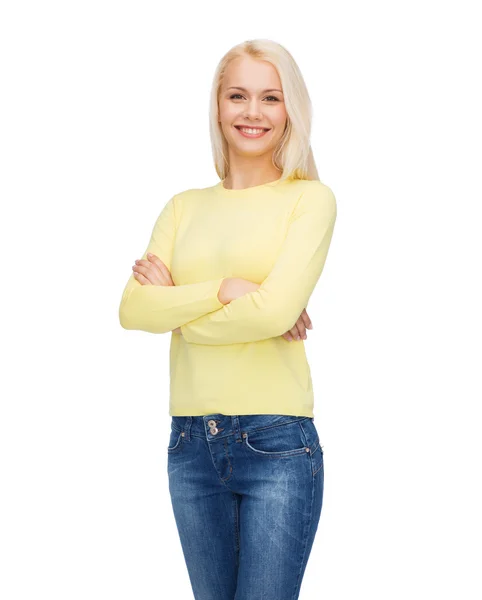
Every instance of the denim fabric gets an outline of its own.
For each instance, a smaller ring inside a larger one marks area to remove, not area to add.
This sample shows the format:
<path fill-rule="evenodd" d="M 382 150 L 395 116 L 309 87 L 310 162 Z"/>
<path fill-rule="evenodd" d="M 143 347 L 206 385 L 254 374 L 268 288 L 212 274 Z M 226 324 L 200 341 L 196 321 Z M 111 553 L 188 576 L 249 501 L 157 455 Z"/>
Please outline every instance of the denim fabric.
<path fill-rule="evenodd" d="M 324 478 L 323 449 L 312 417 L 270 414 L 226 415 L 220 413 L 200 416 L 172 416 L 170 439 L 167 450 L 167 468 L 172 506 L 195 600 L 298 600 L 302 580 L 318 526 L 322 505 Z"/>

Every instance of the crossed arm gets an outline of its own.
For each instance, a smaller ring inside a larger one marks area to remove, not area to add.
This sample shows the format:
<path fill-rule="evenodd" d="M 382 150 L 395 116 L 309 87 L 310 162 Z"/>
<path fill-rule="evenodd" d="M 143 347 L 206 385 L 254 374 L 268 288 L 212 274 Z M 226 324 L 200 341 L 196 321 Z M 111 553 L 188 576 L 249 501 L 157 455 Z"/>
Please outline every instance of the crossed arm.
<path fill-rule="evenodd" d="M 172 285 L 144 285 L 136 279 L 133 272 L 129 278 L 123 292 L 119 308 L 119 318 L 122 328 L 130 330 L 140 330 L 152 333 L 164 333 L 170 331 L 182 324 L 189 322 L 218 309 L 223 306 L 217 295 L 222 282 L 224 278 L 217 278 L 202 282 L 178 286 Z M 152 253 L 161 259 L 170 271 L 176 228 L 176 196 L 173 196 L 167 203 L 158 217 L 153 228 L 148 246 L 141 259 L 146 260 L 148 253 Z"/>
<path fill-rule="evenodd" d="M 179 327 L 187 343 L 215 345 L 242 343 L 262 340 L 282 335 L 293 327 L 305 308 L 323 269 L 332 237 L 337 214 L 336 201 L 331 189 L 318 181 L 312 181 L 302 193 L 292 214 L 287 234 L 273 269 L 265 280 L 257 288 L 225 304 L 218 297 L 225 277 L 199 283 L 180 286 L 162 285 L 143 285 L 131 275 L 123 294 L 119 311 L 121 325 L 127 329 L 138 329 L 155 333 L 163 333 Z M 142 259 L 150 252 L 159 258 L 169 270 L 176 227 L 175 218 L 175 196 L 167 204 L 155 224 L 148 247 Z"/>
<path fill-rule="evenodd" d="M 169 271 L 164 263 L 155 255 L 148 253 L 147 260 L 136 260 L 133 267 L 134 273 L 134 277 L 143 285 L 163 285 L 165 286 L 174 285 Z M 230 277 L 223 279 L 217 296 L 223 305 L 227 304 L 233 300 L 247 293 L 258 289 L 260 285 L 243 278 Z M 285 332 L 282 337 L 288 341 L 307 339 L 306 334 L 306 329 L 312 329 L 312 324 L 305 308 L 296 322 L 291 329 Z M 181 326 L 172 330 L 173 333 L 182 335 Z"/>

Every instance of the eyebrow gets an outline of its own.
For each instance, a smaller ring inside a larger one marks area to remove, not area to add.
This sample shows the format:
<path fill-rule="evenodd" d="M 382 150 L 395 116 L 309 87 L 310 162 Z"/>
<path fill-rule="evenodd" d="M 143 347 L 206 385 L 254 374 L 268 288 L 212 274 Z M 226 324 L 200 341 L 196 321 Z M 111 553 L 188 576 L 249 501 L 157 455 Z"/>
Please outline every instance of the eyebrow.
<path fill-rule="evenodd" d="M 228 89 L 238 89 L 247 93 L 249 91 L 245 89 L 245 88 L 237 86 L 230 86 L 230 87 L 226 89 L 230 90 Z M 261 92 L 262 93 L 271 92 L 269 91 L 274 91 L 278 92 L 283 93 L 282 90 L 281 90 L 273 88 L 271 89 L 266 89 Z"/>

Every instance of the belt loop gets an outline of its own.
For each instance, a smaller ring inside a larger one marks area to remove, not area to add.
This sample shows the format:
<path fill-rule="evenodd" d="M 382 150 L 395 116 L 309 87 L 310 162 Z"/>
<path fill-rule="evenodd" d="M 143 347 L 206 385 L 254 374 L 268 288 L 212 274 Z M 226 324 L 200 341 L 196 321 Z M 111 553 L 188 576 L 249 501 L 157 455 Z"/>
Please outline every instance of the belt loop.
<path fill-rule="evenodd" d="M 232 418 L 232 427 L 234 434 L 234 438 L 236 442 L 242 442 L 242 438 L 240 430 L 239 415 L 233 415 Z"/>
<path fill-rule="evenodd" d="M 191 440 L 191 434 L 192 416 L 188 416 L 187 415 L 186 420 L 184 427 L 184 434 L 186 442 Z"/>

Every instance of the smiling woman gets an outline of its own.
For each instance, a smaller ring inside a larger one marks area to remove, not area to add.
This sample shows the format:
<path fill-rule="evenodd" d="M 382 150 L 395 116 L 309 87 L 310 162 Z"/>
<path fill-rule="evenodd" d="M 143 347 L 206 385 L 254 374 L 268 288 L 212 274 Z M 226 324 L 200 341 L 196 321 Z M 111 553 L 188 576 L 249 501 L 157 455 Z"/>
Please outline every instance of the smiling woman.
<path fill-rule="evenodd" d="M 212 186 L 179 191 L 165 204 L 155 223 L 145 253 L 135 264 L 122 296 L 119 311 L 121 327 L 157 333 L 171 332 L 169 412 L 172 426 L 165 439 L 170 493 L 174 514 L 195 598 L 210 600 L 226 598 L 277 600 L 296 600 L 318 526 L 322 505 L 324 476 L 322 444 L 314 423 L 314 392 L 304 344 L 311 321 L 305 309 L 325 266 L 337 215 L 336 199 L 330 188 L 319 180 L 310 145 L 311 104 L 296 62 L 285 48 L 268 40 L 254 40 L 236 46 L 223 57 L 216 70 L 211 94 L 210 126 L 214 163 L 220 181 Z"/>
<path fill-rule="evenodd" d="M 224 153 L 227 157 L 227 163 L 225 187 L 238 188 L 250 187 L 264 181 L 280 177 L 282 170 L 275 162 L 275 149 L 282 147 L 282 140 L 287 128 L 288 118 L 279 72 L 272 62 L 258 59 L 248 53 L 231 57 L 219 71 L 220 83 L 216 97 L 216 114 L 223 136 Z M 245 160 L 248 159 L 250 168 L 246 168 Z M 257 140 L 256 145 L 246 140 Z"/>

